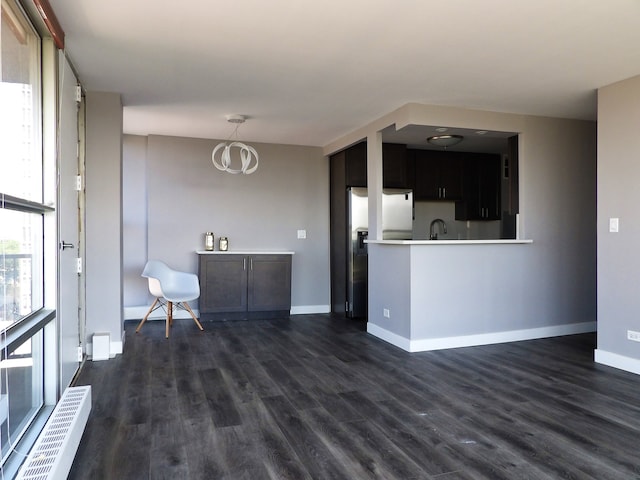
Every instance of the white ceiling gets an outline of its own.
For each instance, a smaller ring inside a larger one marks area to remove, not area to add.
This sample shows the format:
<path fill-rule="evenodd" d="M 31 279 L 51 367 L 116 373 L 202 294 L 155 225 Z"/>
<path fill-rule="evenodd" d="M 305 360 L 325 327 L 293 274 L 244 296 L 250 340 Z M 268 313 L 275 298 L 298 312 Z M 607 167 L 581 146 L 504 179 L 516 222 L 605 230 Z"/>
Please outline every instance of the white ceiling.
<path fill-rule="evenodd" d="M 239 128 L 239 138 L 246 141 L 323 146 L 409 102 L 578 119 L 596 119 L 596 88 L 640 74 L 640 0 L 553 0 L 224 0 L 118 0 L 100 1 L 50 0 L 66 34 L 66 50 L 86 90 L 122 93 L 125 133 L 154 134 L 223 139 L 230 137 L 234 127 L 226 121 L 226 114 L 244 114 L 250 119 Z"/>

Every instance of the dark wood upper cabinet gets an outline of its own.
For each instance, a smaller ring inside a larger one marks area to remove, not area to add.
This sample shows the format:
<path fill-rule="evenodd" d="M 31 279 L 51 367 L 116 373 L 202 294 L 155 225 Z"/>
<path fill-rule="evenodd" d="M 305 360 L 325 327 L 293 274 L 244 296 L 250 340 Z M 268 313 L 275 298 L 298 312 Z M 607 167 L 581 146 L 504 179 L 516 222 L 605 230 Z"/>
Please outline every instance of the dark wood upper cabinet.
<path fill-rule="evenodd" d="M 367 187 L 367 146 L 366 142 L 362 142 L 345 150 L 344 154 L 346 181 L 346 187 Z"/>
<path fill-rule="evenodd" d="M 456 203 L 455 216 L 456 220 L 480 220 L 484 221 L 495 220 L 500 220 L 501 216 L 501 160 L 500 155 L 492 154 L 466 154 L 464 168 L 464 199 Z"/>
<path fill-rule="evenodd" d="M 455 201 L 463 199 L 463 153 L 426 150 L 413 150 L 415 161 L 415 184 L 414 192 L 415 200 Z"/>
<path fill-rule="evenodd" d="M 411 177 L 408 171 L 407 150 L 406 145 L 400 144 L 389 144 L 385 143 L 383 146 L 383 188 L 412 188 Z M 343 156 L 345 168 L 345 187 L 367 187 L 367 146 L 366 142 L 361 142 L 337 154 L 338 158 Z"/>
<path fill-rule="evenodd" d="M 385 144 L 383 146 L 383 188 L 412 188 L 408 167 L 408 161 L 406 145 L 400 144 Z"/>

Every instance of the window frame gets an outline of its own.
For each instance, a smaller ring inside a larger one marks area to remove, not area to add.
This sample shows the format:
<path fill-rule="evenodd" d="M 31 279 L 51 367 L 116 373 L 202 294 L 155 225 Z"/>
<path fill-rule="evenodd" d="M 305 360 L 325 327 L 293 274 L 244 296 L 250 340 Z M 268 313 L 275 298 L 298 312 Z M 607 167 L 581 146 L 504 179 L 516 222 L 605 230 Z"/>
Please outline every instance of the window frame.
<path fill-rule="evenodd" d="M 37 352 L 37 367 L 35 351 L 33 357 L 34 369 L 39 368 L 35 388 L 39 388 L 41 401 L 34 414 L 26 420 L 24 428 L 12 438 L 12 448 L 2 456 L 0 467 L 3 474 L 13 479 L 25 458 L 23 452 L 29 451 L 53 410 L 60 395 L 58 384 L 59 368 L 58 331 L 56 314 L 57 292 L 57 215 L 55 206 L 57 195 L 56 181 L 57 133 L 57 52 L 52 38 L 38 11 L 36 0 L 1 0 L 12 8 L 12 13 L 19 13 L 36 35 L 37 59 L 31 58 L 37 68 L 34 72 L 34 106 L 38 112 L 33 114 L 34 122 L 33 127 L 38 129 L 34 141 L 34 151 L 39 157 L 41 167 L 38 197 L 42 202 L 34 201 L 0 192 L 0 208 L 42 216 L 42 247 L 39 252 L 39 266 L 42 275 L 38 280 L 42 305 L 0 332 L 0 360 L 5 360 L 20 346 L 35 337 L 41 346 Z"/>

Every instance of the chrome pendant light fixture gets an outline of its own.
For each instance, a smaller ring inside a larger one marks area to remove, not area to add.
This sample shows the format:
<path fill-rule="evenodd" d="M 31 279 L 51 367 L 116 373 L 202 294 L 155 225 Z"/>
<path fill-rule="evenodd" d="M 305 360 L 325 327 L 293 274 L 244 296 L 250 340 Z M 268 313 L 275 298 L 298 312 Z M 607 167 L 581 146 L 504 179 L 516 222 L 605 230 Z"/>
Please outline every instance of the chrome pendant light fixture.
<path fill-rule="evenodd" d="M 233 114 L 235 115 L 227 115 L 227 121 L 236 125 L 235 129 L 232 136 L 235 136 L 236 140 L 229 143 L 225 142 L 220 143 L 213 149 L 212 156 L 212 163 L 218 169 L 233 174 L 243 174 L 247 175 L 255 172 L 258 167 L 258 154 L 254 148 L 239 141 L 237 141 L 237 133 L 239 125 L 245 122 L 246 118 L 242 115 Z M 238 148 L 241 164 L 239 169 L 231 168 L 232 159 L 231 158 L 231 148 Z M 219 151 L 220 155 L 216 158 Z"/>
<path fill-rule="evenodd" d="M 433 145 L 446 148 L 453 146 L 461 142 L 464 137 L 460 135 L 454 135 L 450 134 L 448 135 L 438 135 L 427 138 L 427 142 Z"/>

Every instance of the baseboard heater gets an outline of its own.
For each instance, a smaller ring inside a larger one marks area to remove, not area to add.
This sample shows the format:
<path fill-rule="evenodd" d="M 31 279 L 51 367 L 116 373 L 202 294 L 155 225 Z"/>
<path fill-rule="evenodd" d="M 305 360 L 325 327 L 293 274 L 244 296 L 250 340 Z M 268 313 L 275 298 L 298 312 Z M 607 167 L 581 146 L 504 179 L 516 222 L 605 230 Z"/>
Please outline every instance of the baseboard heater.
<path fill-rule="evenodd" d="M 79 386 L 66 389 L 37 439 L 26 460 L 20 469 L 16 478 L 20 480 L 62 480 L 67 479 L 91 409 L 91 386 Z"/>

